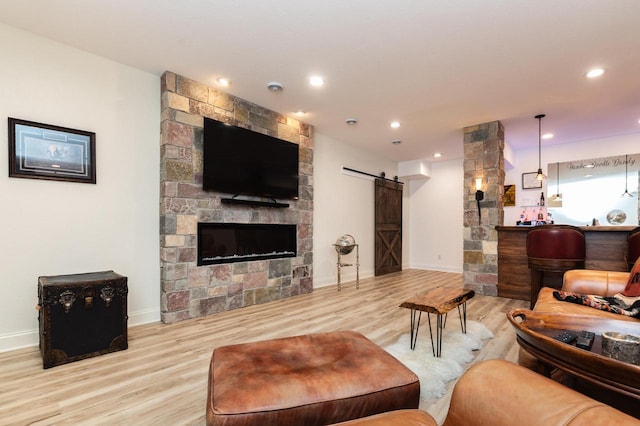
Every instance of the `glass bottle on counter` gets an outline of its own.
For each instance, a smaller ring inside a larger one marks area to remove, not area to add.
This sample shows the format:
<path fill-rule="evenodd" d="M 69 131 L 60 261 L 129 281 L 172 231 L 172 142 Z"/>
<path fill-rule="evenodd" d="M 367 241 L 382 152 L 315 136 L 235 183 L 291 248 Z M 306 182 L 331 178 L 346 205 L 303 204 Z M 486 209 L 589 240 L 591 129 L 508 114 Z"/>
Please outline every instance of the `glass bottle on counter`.
<path fill-rule="evenodd" d="M 541 194 L 539 204 L 540 206 L 544 206 L 545 205 L 545 201 L 544 192 L 541 192 Z"/>

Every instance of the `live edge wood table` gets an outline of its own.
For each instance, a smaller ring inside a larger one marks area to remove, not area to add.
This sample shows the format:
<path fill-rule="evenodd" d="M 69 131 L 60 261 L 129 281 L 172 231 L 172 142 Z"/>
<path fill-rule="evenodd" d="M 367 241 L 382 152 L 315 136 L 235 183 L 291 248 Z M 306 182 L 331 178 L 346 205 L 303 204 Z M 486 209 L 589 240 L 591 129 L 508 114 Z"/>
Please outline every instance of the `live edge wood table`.
<path fill-rule="evenodd" d="M 448 312 L 457 307 L 460 318 L 462 332 L 466 334 L 466 302 L 475 296 L 474 290 L 468 290 L 458 287 L 438 287 L 423 294 L 415 296 L 401 304 L 400 307 L 411 309 L 411 321 L 410 344 L 411 349 L 414 350 L 416 345 L 420 322 L 422 312 L 427 312 L 433 355 L 440 358 L 442 347 L 442 330 L 446 325 L 446 320 Z M 436 343 L 434 348 L 434 344 L 430 314 L 432 313 L 436 314 Z M 460 308 L 462 305 L 462 313 Z"/>

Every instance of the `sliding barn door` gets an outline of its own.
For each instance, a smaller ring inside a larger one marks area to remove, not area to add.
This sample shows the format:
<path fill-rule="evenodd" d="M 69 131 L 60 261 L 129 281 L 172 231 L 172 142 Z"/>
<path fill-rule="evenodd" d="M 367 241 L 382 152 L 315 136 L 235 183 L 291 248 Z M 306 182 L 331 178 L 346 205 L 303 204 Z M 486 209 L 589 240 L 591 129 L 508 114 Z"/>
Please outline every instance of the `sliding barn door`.
<path fill-rule="evenodd" d="M 375 276 L 383 275 L 388 273 L 400 271 L 402 267 L 402 184 L 388 181 L 380 179 L 376 179 L 375 184 Z"/>

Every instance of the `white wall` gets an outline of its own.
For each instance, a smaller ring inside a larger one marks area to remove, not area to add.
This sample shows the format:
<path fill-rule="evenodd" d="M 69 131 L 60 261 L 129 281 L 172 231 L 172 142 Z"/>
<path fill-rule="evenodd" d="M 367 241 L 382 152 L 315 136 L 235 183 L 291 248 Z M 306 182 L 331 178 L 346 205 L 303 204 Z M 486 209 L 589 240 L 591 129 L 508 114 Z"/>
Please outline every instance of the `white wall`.
<path fill-rule="evenodd" d="M 68 47 L 4 25 L 0 25 L 0 48 L 3 65 L 0 70 L 0 142 L 7 143 L 7 117 L 11 117 L 96 132 L 97 185 L 14 178 L 8 178 L 8 148 L 0 149 L 0 179 L 2 238 L 0 249 L 0 351 L 38 344 L 37 299 L 37 280 L 39 276 L 79 273 L 112 269 L 128 277 L 129 325 L 159 320 L 159 128 L 160 120 L 159 77 Z"/>
<path fill-rule="evenodd" d="M 410 268 L 425 269 L 452 272 L 462 272 L 463 266 L 463 187 L 462 183 L 464 176 L 462 159 L 431 163 L 431 177 L 427 179 L 418 179 L 409 181 L 410 205 L 410 215 L 409 230 L 411 235 L 410 242 Z"/>
<path fill-rule="evenodd" d="M 635 153 L 640 152 L 640 133 L 575 142 L 553 146 L 546 146 L 542 143 L 541 156 L 542 171 L 547 175 L 547 164 L 551 163 Z M 546 185 L 547 181 L 543 181 L 543 189 L 522 190 L 522 173 L 537 172 L 538 164 L 538 146 L 528 150 L 521 150 L 516 153 L 516 160 L 513 168 L 507 171 L 505 178 L 505 184 L 516 184 L 516 207 L 505 207 L 504 225 L 515 225 L 522 210 L 519 206 L 524 204 L 524 199 L 538 199 L 542 190 L 548 198 Z M 552 190 L 556 186 L 552 176 Z"/>
<path fill-rule="evenodd" d="M 360 253 L 360 278 L 374 275 L 374 179 L 356 177 L 342 173 L 343 166 L 377 175 L 384 170 L 388 178 L 397 175 L 397 163 L 382 159 L 368 152 L 332 139 L 316 132 L 314 139 L 314 288 L 337 283 L 336 253 L 333 245 L 338 237 L 344 234 L 352 234 L 359 245 Z M 408 192 L 405 184 L 403 192 L 403 223 L 409 223 Z M 342 268 L 342 284 L 355 279 L 355 267 Z M 408 255 L 409 235 L 405 228 L 403 235 L 403 262 L 405 266 Z M 343 258 L 344 262 L 356 261 L 354 252 Z"/>

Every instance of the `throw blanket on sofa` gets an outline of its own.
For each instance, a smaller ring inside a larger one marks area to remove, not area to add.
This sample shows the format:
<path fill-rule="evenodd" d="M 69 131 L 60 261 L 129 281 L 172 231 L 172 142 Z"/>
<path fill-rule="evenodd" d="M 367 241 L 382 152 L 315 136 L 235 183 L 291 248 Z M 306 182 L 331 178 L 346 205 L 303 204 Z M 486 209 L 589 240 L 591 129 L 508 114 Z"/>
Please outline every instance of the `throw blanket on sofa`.
<path fill-rule="evenodd" d="M 614 313 L 633 317 L 640 318 L 640 297 L 626 297 L 620 294 L 605 297 L 594 295 L 585 295 L 562 291 L 554 291 L 553 295 L 558 300 L 584 305 Z"/>

